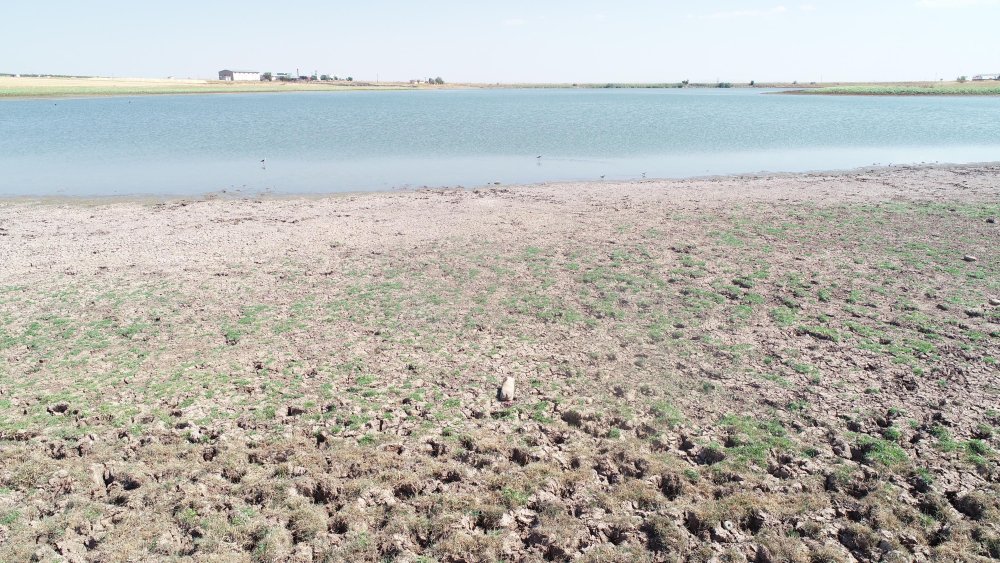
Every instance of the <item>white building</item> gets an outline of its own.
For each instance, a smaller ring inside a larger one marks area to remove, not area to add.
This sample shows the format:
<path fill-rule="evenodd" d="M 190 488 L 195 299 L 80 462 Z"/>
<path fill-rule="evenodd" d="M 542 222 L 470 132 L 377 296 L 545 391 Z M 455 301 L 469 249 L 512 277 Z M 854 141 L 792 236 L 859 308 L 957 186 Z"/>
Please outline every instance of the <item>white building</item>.
<path fill-rule="evenodd" d="M 221 70 L 219 73 L 219 81 L 260 81 L 261 77 L 261 73 L 257 71 L 235 70 Z"/>

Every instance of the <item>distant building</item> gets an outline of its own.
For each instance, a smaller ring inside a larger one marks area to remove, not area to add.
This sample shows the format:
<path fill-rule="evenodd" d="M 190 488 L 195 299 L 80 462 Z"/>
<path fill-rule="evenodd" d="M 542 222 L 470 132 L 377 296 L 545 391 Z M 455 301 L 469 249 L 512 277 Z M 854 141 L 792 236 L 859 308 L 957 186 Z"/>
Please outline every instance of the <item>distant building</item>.
<path fill-rule="evenodd" d="M 1000 73 L 995 74 L 986 74 L 976 75 L 972 77 L 973 82 L 974 81 L 996 80 L 1000 80 Z"/>
<path fill-rule="evenodd" d="M 220 81 L 261 81 L 261 73 L 257 71 L 233 70 L 222 70 L 218 72 Z"/>

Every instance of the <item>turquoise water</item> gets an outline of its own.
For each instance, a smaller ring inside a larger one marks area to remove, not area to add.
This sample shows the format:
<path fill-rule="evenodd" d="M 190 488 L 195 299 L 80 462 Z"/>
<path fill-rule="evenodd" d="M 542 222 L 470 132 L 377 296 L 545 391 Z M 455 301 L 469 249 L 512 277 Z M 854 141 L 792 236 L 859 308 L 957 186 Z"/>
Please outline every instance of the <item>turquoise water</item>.
<path fill-rule="evenodd" d="M 1000 161 L 1000 97 L 840 97 L 775 95 L 752 89 L 620 90 L 472 90 L 204 95 L 0 101 L 0 195 L 198 194 L 217 191 L 295 193 L 382 190 L 428 186 L 464 186 L 570 180 L 609 180 L 783 171 L 831 170 L 892 163 Z"/>

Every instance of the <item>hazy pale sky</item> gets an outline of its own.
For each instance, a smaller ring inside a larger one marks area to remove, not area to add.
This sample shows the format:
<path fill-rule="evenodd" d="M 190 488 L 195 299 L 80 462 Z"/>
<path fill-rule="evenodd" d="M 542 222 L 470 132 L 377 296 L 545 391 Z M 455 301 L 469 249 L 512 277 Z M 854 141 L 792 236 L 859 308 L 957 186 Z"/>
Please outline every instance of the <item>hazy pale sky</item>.
<path fill-rule="evenodd" d="M 400 80 L 439 75 L 450 81 L 499 82 L 716 81 L 817 81 L 935 79 L 1000 71 L 1000 0 L 552 0 L 480 2 L 465 0 L 281 0 L 173 0 L 169 2 L 129 0 L 3 0 L 3 28 L 0 32 L 0 72 L 159 77 L 214 77 L 224 68 L 279 72 L 326 73 L 365 79 Z"/>

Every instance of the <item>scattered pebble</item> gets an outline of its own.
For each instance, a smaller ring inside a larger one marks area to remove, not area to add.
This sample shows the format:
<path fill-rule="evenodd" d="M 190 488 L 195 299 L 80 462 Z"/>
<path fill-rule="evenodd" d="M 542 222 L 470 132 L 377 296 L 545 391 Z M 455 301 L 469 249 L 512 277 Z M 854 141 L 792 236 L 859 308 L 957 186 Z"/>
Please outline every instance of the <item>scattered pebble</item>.
<path fill-rule="evenodd" d="M 975 256 L 969 255 L 965 255 L 963 258 L 964 261 L 969 262 L 977 262 L 978 260 Z"/>

